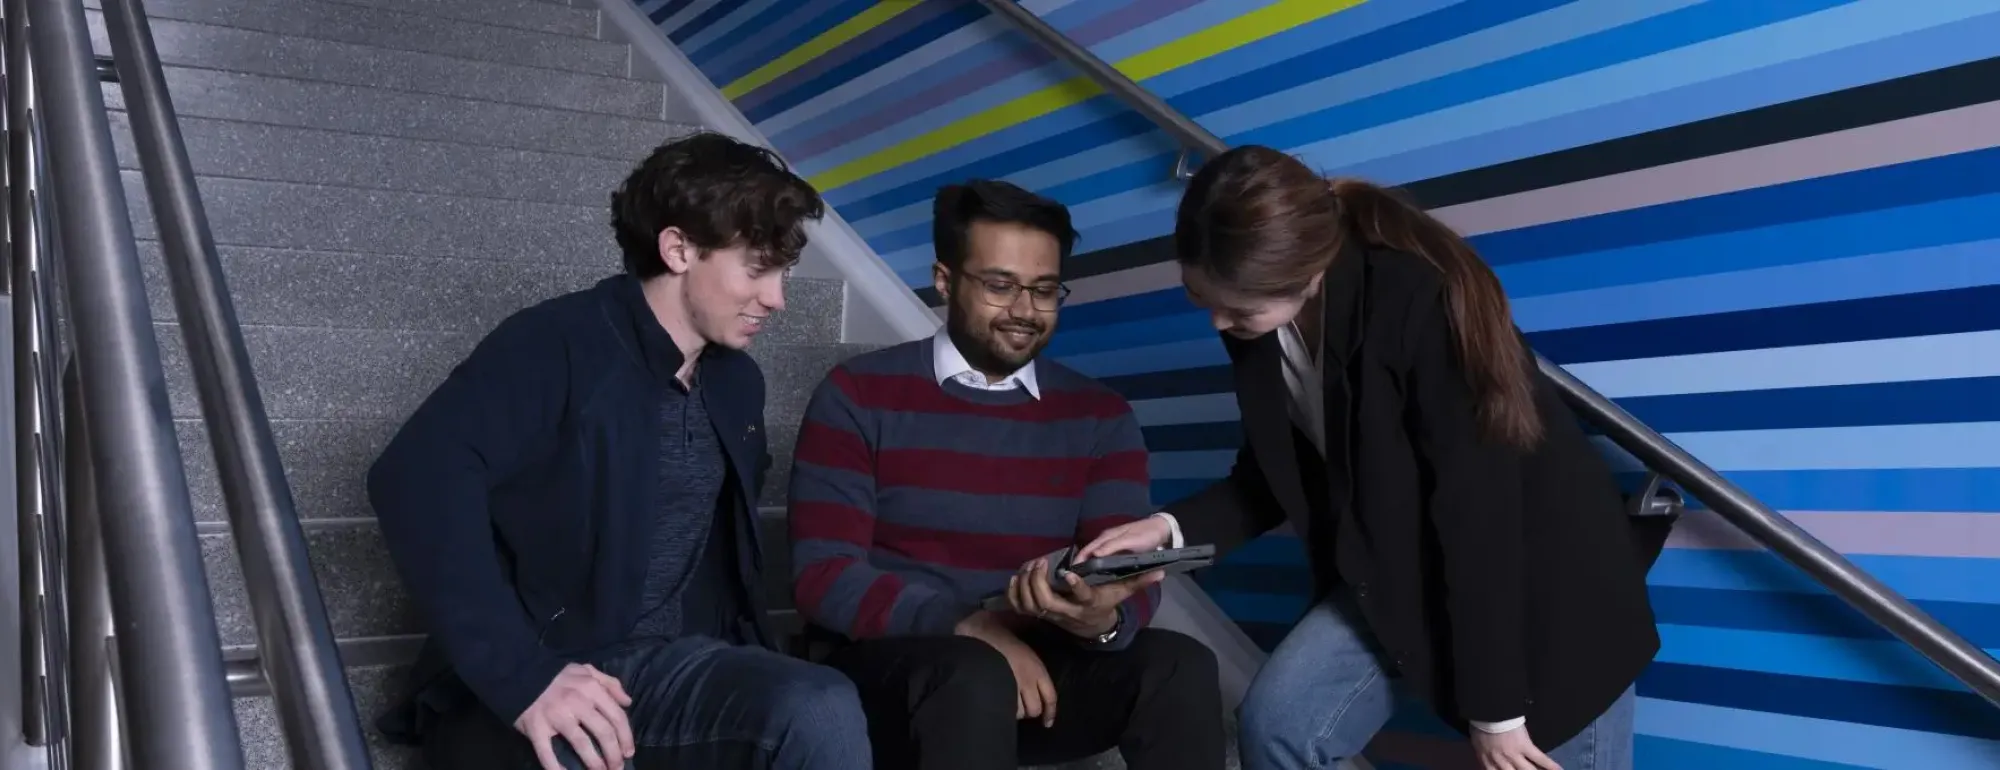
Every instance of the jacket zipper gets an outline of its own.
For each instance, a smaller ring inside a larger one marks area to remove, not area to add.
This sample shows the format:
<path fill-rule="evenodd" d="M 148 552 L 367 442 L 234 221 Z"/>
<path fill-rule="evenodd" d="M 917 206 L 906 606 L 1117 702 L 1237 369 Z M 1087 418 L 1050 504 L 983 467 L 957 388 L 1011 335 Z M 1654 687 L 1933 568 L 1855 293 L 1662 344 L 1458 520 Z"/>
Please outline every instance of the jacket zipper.
<path fill-rule="evenodd" d="M 541 644 L 544 640 L 556 621 L 566 612 L 566 607 L 560 608 L 544 622 L 543 628 L 538 636 L 537 643 Z"/>

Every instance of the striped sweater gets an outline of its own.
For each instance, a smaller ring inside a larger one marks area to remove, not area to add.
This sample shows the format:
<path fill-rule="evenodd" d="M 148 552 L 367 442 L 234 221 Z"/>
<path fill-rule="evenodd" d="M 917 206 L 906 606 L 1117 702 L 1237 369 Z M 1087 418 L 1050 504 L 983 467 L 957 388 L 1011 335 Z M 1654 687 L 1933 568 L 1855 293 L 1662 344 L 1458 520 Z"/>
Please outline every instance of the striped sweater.
<path fill-rule="evenodd" d="M 852 638 L 947 634 L 987 596 L 1000 592 L 1019 565 L 1149 514 L 1147 455 L 1136 419 L 1123 397 L 1085 376 L 1046 360 L 1036 362 L 1040 399 L 1019 388 L 992 392 L 934 378 L 931 340 L 920 340 L 865 354 L 837 366 L 814 392 L 797 439 L 789 511 L 796 605 L 810 622 Z M 1157 585 L 1126 601 L 1122 626 L 1108 647 L 1123 647 L 1150 619 L 1160 591 Z"/>

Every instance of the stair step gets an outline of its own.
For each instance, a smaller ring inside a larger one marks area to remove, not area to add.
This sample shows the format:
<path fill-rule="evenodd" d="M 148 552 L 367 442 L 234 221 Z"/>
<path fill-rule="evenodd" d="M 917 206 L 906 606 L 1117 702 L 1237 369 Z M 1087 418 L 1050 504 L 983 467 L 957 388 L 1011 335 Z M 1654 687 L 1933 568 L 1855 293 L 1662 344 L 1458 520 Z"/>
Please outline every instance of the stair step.
<path fill-rule="evenodd" d="M 304 534 L 330 624 L 337 638 L 407 635 L 422 632 L 417 612 L 389 558 L 373 518 L 307 523 Z M 255 647 L 255 629 L 232 537 L 225 527 L 204 532 L 201 539 L 221 642 L 226 647 Z"/>
<path fill-rule="evenodd" d="M 150 19 L 186 21 L 401 50 L 435 53 L 485 61 L 517 64 L 612 76 L 628 76 L 631 72 L 629 46 L 586 37 L 548 33 L 418 14 L 312 0 L 147 0 L 145 7 Z M 97 0 L 88 0 L 87 7 L 99 8 Z"/>
<path fill-rule="evenodd" d="M 417 750 L 411 747 L 391 745 L 373 727 L 374 719 L 391 705 L 404 690 L 407 664 L 347 668 L 348 681 L 370 750 L 374 770 L 419 770 L 422 766 Z M 245 767 L 260 770 L 281 770 L 289 767 L 289 758 L 274 702 L 268 697 L 238 699 L 234 704 L 239 733 L 244 749 Z"/>
<path fill-rule="evenodd" d="M 465 144 L 376 136 L 297 127 L 184 117 L 178 122 L 195 172 L 200 176 L 515 200 L 594 207 L 606 206 L 611 191 L 630 173 L 633 162 L 574 155 L 491 148 Z M 109 114 L 121 169 L 140 169 L 126 112 Z"/>
<path fill-rule="evenodd" d="M 374 515 L 366 499 L 365 474 L 401 423 L 390 420 L 298 420 L 276 419 L 269 422 L 292 496 L 295 512 L 302 520 L 367 519 Z M 226 522 L 227 516 L 217 478 L 213 447 L 201 419 L 183 418 L 175 422 L 195 516 L 205 526 Z"/>
<path fill-rule="evenodd" d="M 659 144 L 696 129 L 685 124 L 361 86 L 184 67 L 166 67 L 165 74 L 179 117 L 220 119 L 545 152 L 558 152 L 612 159 L 634 164 Z M 123 111 L 123 94 L 115 84 L 106 84 L 103 92 L 109 108 Z"/>
<path fill-rule="evenodd" d="M 170 19 L 156 19 L 151 26 L 163 64 L 329 82 L 654 119 L 664 116 L 664 88 L 661 84 L 616 77 L 497 62 Z M 95 51 L 110 51 L 100 12 L 89 12 Z"/>
<path fill-rule="evenodd" d="M 216 242 L 220 245 L 459 258 L 518 264 L 564 264 L 591 267 L 609 274 L 619 263 L 603 206 L 582 206 L 199 176 L 197 182 Z M 121 172 L 136 234 L 139 239 L 156 239 L 154 221 L 139 171 Z"/>
<path fill-rule="evenodd" d="M 583 8 L 537 0 L 316 0 L 322 2 L 369 8 L 572 36 L 594 38 L 598 37 L 598 13 L 594 7 Z"/>

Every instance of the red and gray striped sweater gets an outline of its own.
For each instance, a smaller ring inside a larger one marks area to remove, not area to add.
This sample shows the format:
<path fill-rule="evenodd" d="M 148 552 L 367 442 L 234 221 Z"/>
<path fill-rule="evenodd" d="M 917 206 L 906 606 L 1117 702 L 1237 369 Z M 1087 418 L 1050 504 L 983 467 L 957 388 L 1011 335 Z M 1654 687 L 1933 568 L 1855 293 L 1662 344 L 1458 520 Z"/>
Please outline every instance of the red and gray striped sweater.
<path fill-rule="evenodd" d="M 1150 514 L 1147 455 L 1138 423 L 1123 397 L 1082 374 L 1044 359 L 1036 362 L 1040 399 L 1021 388 L 992 392 L 934 379 L 931 340 L 924 339 L 861 355 L 836 367 L 818 387 L 808 406 L 797 441 L 789 499 L 795 597 L 799 610 L 812 623 L 853 638 L 947 634 L 987 596 L 999 592 L 1020 564 Z M 1160 589 L 1155 585 L 1125 603 L 1123 625 L 1109 647 L 1122 647 L 1150 620 Z"/>

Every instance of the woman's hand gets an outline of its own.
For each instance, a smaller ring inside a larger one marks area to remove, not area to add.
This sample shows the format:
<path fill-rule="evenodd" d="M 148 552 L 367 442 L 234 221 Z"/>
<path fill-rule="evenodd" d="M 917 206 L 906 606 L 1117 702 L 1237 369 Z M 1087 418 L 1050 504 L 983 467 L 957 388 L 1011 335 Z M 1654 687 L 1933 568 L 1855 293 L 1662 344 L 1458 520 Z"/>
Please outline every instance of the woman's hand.
<path fill-rule="evenodd" d="M 1561 770 L 1560 766 L 1537 748 L 1530 737 L 1527 728 L 1523 726 L 1501 733 L 1488 733 L 1474 729 L 1471 741 L 1482 770 Z"/>
<path fill-rule="evenodd" d="M 1080 563 L 1090 558 L 1121 553 L 1137 553 L 1155 550 L 1169 544 L 1173 531 L 1162 517 L 1155 515 L 1137 521 L 1108 529 L 1077 552 L 1072 558 L 1072 563 Z"/>

